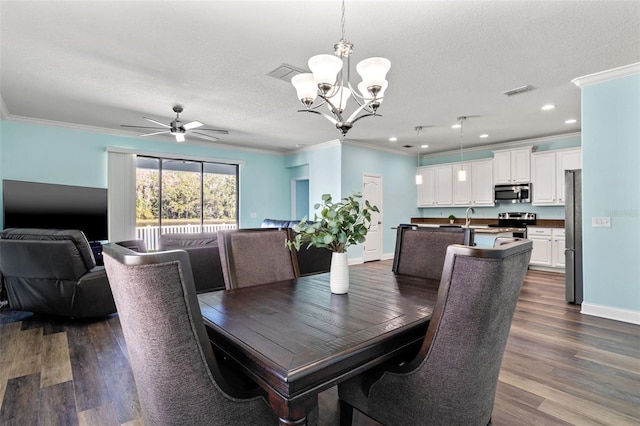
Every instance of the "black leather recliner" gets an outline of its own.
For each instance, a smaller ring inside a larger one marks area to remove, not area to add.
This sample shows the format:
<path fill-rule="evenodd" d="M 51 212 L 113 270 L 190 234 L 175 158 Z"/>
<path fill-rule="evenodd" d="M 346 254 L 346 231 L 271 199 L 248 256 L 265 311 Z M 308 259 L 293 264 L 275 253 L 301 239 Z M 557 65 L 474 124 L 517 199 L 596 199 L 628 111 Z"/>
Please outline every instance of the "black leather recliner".
<path fill-rule="evenodd" d="M 188 253 L 193 272 L 193 276 L 195 284 L 196 292 L 200 293 L 225 289 L 225 285 L 223 275 L 219 252 L 218 244 L 217 233 L 187 233 L 183 234 L 162 234 L 159 239 L 160 251 L 175 250 L 184 250 Z"/>
<path fill-rule="evenodd" d="M 323 248 L 318 248 L 313 246 L 309 247 L 305 244 L 300 249 L 297 253 L 297 258 L 300 275 L 308 275 L 325 272 L 329 272 L 331 264 L 331 257 L 332 253 L 330 250 Z M 264 219 L 261 226 L 263 228 L 292 228 L 295 225 L 301 222 L 297 220 L 286 220 Z"/>
<path fill-rule="evenodd" d="M 84 234 L 78 230 L 64 230 L 12 228 L 0 232 L 0 268 L 3 273 L 10 309 L 79 318 L 86 317 L 100 317 L 116 312 L 116 308 L 104 267 L 97 266 L 90 246 Z"/>

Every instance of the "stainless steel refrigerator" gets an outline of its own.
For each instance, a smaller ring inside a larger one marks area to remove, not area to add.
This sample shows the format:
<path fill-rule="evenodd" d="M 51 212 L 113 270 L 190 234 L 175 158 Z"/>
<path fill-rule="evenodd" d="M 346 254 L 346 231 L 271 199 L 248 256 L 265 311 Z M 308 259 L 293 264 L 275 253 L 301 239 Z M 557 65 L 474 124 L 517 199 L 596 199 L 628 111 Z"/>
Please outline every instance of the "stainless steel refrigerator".
<path fill-rule="evenodd" d="M 581 304 L 583 300 L 583 275 L 582 252 L 582 187 L 581 170 L 565 170 L 565 233 L 566 243 L 565 250 L 566 272 L 565 276 L 566 290 L 566 301 L 575 304 Z"/>

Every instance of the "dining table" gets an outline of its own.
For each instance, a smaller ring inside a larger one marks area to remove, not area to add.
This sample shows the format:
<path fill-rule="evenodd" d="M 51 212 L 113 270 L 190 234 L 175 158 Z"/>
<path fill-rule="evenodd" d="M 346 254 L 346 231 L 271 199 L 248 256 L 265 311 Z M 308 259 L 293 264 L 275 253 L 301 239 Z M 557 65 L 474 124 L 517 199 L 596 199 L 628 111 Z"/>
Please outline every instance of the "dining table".
<path fill-rule="evenodd" d="M 439 281 L 403 275 L 395 275 L 388 266 L 374 266 L 370 264 L 349 266 L 349 288 L 347 294 L 332 294 L 329 285 L 330 273 L 322 273 L 257 286 L 199 294 L 198 299 L 204 322 L 211 341 L 215 348 L 234 360 L 244 372 L 265 391 L 270 405 L 278 417 L 280 425 L 306 425 L 308 415 L 317 405 L 319 393 L 341 382 L 378 365 L 420 344 L 424 338 L 437 296 Z"/>

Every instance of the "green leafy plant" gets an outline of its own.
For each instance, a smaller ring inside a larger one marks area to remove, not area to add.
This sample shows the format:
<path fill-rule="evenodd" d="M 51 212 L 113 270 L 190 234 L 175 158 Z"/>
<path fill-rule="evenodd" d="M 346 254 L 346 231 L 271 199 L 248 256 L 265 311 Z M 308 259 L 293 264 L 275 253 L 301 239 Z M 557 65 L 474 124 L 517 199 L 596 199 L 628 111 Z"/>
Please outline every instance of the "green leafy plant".
<path fill-rule="evenodd" d="M 334 252 L 344 253 L 349 246 L 364 242 L 370 226 L 371 212 L 379 212 L 378 207 L 370 205 L 369 201 L 365 201 L 363 208 L 358 200 L 362 198 L 362 194 L 357 193 L 345 198 L 338 202 L 333 202 L 331 194 L 323 194 L 322 203 L 315 204 L 314 209 L 320 210 L 314 214 L 314 221 L 307 224 L 306 217 L 298 224 L 293 227 L 296 235 L 293 241 L 287 241 L 287 245 L 290 249 L 294 246 L 297 251 L 304 244 L 321 248 L 326 248 Z"/>
<path fill-rule="evenodd" d="M 455 215 L 452 214 L 448 216 L 448 218 L 451 222 L 452 221 L 456 219 Z"/>

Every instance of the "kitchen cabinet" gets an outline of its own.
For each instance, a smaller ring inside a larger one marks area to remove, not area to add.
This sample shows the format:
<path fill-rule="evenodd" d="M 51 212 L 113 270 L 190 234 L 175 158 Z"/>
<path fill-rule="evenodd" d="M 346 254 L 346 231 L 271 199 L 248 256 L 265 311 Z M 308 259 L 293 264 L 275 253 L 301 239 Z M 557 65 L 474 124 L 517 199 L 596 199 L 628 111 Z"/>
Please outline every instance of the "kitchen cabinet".
<path fill-rule="evenodd" d="M 453 204 L 457 206 L 467 206 L 472 204 L 472 184 L 473 180 L 471 163 L 467 162 L 459 163 L 454 164 L 452 169 L 453 177 L 452 175 L 453 183 Z M 466 170 L 467 178 L 465 181 L 458 181 L 457 178 L 458 173 L 462 169 Z"/>
<path fill-rule="evenodd" d="M 533 244 L 533 250 L 531 255 L 530 264 L 533 265 L 545 266 L 552 267 L 552 242 L 551 229 L 549 228 L 527 227 L 527 239 L 531 240 Z"/>
<path fill-rule="evenodd" d="M 471 204 L 474 206 L 495 206 L 494 197 L 493 168 L 493 162 L 490 158 L 485 160 L 479 160 L 471 162 L 471 180 L 472 184 L 471 188 L 472 192 Z"/>
<path fill-rule="evenodd" d="M 531 179 L 530 167 L 532 147 L 526 147 L 514 149 L 493 151 L 494 155 L 493 162 L 493 179 L 495 184 L 529 183 Z"/>
<path fill-rule="evenodd" d="M 554 228 L 552 231 L 552 267 L 565 268 L 565 229 L 558 229 Z"/>
<path fill-rule="evenodd" d="M 426 167 L 419 167 L 417 173 L 422 176 L 422 184 L 417 185 L 418 199 L 418 207 L 435 207 L 435 167 Z"/>
<path fill-rule="evenodd" d="M 444 164 L 442 165 L 434 166 L 435 178 L 435 205 L 440 206 L 449 206 L 453 205 L 453 187 L 452 164 Z"/>
<path fill-rule="evenodd" d="M 494 206 L 493 187 L 493 159 L 486 159 L 459 163 L 449 163 L 431 166 L 418 167 L 417 171 L 422 177 L 422 184 L 418 186 L 418 207 L 434 207 L 457 206 L 461 207 L 474 206 Z M 461 182 L 457 180 L 457 172 L 463 167 L 467 174 L 467 180 Z"/>
<path fill-rule="evenodd" d="M 494 206 L 493 185 L 493 161 L 490 159 L 453 164 L 453 204 L 457 206 Z M 457 181 L 457 173 L 462 167 L 462 163 L 467 175 L 467 180 L 462 182 Z"/>
<path fill-rule="evenodd" d="M 541 152 L 532 154 L 531 159 L 532 185 L 532 204 L 545 206 L 556 205 L 564 205 L 564 170 L 581 169 L 581 148 L 573 148 L 575 149 Z"/>
<path fill-rule="evenodd" d="M 530 265 L 542 266 L 554 268 L 565 268 L 565 262 L 564 252 L 565 248 L 565 230 L 560 228 L 527 227 L 527 238 L 533 242 L 533 249 L 530 262 Z"/>

